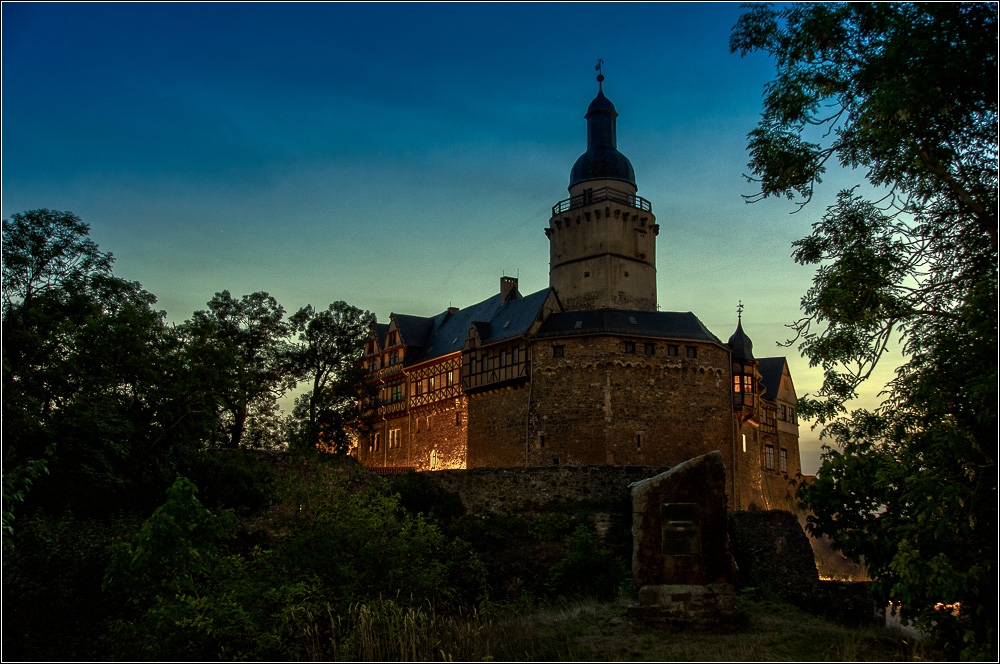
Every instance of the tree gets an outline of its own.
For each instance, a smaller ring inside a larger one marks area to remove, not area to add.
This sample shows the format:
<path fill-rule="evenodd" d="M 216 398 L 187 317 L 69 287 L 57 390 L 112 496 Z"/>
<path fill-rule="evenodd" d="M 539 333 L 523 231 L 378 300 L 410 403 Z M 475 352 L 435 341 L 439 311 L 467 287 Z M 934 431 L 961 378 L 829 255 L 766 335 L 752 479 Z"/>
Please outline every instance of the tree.
<path fill-rule="evenodd" d="M 995 656 L 996 634 L 997 229 L 997 4 L 856 4 L 750 5 L 732 31 L 730 47 L 742 55 L 760 50 L 776 59 L 776 78 L 766 87 L 762 119 L 749 136 L 750 172 L 759 189 L 751 201 L 779 195 L 806 206 L 830 163 L 865 173 L 867 199 L 859 186 L 841 193 L 807 237 L 793 244 L 796 262 L 818 266 L 812 285 L 802 299 L 803 317 L 791 325 L 803 356 L 824 369 L 824 384 L 817 394 L 800 402 L 801 414 L 814 417 L 830 441 L 816 482 L 802 492 L 813 533 L 829 534 L 844 552 L 867 563 L 878 599 L 901 601 L 904 611 L 926 630 L 961 646 L 964 656 Z M 869 375 L 892 340 L 900 339 L 905 359 L 876 410 L 847 412 L 846 404 Z"/>
<path fill-rule="evenodd" d="M 89 227 L 72 213 L 37 210 L 11 216 L 3 224 L 3 430 L 5 497 L 26 498 L 23 488 L 34 479 L 33 502 L 58 507 L 72 504 L 78 512 L 92 507 L 117 505 L 159 491 L 197 439 L 190 428 L 198 421 L 187 413 L 194 400 L 184 393 L 178 378 L 187 372 L 181 347 L 163 321 L 163 313 L 152 308 L 156 298 L 136 283 L 118 278 L 111 271 L 113 260 L 88 237 Z M 7 501 L 4 518 L 9 517 L 11 504 Z"/>
<path fill-rule="evenodd" d="M 267 439 L 266 432 L 254 431 L 272 420 L 276 401 L 294 384 L 285 364 L 284 345 L 290 329 L 284 318 L 284 308 L 267 292 L 258 292 L 236 299 L 226 290 L 216 294 L 208 304 L 208 310 L 197 311 L 183 327 L 183 333 L 204 365 L 214 367 L 212 393 L 220 410 L 221 428 L 217 435 L 224 447 L 237 448 L 246 445 L 248 430 L 251 438 Z"/>
<path fill-rule="evenodd" d="M 339 300 L 329 305 L 326 311 L 315 311 L 310 304 L 301 309 L 289 319 L 293 330 L 298 333 L 299 343 L 295 345 L 290 354 L 293 371 L 298 379 L 311 381 L 310 389 L 296 400 L 293 416 L 299 424 L 297 438 L 303 449 L 316 449 L 316 445 L 322 445 L 342 454 L 347 451 L 352 433 L 356 433 L 362 426 L 359 404 L 367 390 L 372 389 L 361 362 L 367 336 L 374 321 L 373 315 Z"/>

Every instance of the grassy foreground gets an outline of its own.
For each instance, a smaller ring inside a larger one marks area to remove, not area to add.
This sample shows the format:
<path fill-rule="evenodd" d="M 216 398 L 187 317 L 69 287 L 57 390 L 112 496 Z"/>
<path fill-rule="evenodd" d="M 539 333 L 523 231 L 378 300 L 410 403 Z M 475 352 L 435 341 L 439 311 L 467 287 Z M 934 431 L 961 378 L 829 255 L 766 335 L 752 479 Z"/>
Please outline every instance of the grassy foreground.
<path fill-rule="evenodd" d="M 706 633 L 648 626 L 626 620 L 626 600 L 609 603 L 583 601 L 523 614 L 507 611 L 494 615 L 478 613 L 457 617 L 444 617 L 425 610 L 403 609 L 391 603 L 359 607 L 348 624 L 336 618 L 313 633 L 333 634 L 328 643 L 315 642 L 310 654 L 342 660 L 385 661 L 801 661 L 911 661 L 935 657 L 902 633 L 884 628 L 853 628 L 831 623 L 781 602 L 740 600 L 743 623 L 732 633 Z"/>

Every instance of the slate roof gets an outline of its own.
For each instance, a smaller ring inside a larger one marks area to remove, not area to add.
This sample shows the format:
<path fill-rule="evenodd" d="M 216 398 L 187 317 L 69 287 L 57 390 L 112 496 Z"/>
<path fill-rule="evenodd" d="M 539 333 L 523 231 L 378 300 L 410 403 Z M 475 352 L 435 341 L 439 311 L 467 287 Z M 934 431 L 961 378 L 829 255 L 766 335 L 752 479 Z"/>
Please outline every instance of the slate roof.
<path fill-rule="evenodd" d="M 723 344 L 720 340 L 711 333 L 692 312 L 637 311 L 617 309 L 602 309 L 598 310 L 575 311 L 552 313 L 533 337 L 561 337 L 579 335 L 614 334 L 699 341 Z"/>
<path fill-rule="evenodd" d="M 376 323 L 373 327 L 373 331 L 379 350 L 384 349 L 385 340 L 390 325 L 386 323 Z"/>
<path fill-rule="evenodd" d="M 499 293 L 481 302 L 462 309 L 445 311 L 433 317 L 423 317 L 401 314 L 393 314 L 407 349 L 406 365 L 411 365 L 460 351 L 464 347 L 471 325 L 475 324 L 481 343 L 488 344 L 525 335 L 537 316 L 550 291 L 545 289 L 526 296 L 515 295 L 503 303 Z M 384 331 L 380 340 L 384 338 Z"/>
<path fill-rule="evenodd" d="M 780 385 L 783 369 L 786 363 L 786 357 L 771 357 L 758 359 L 758 369 L 761 375 L 761 382 L 765 388 L 764 398 L 770 401 L 774 401 L 776 399 Z"/>
<path fill-rule="evenodd" d="M 740 319 L 736 330 L 730 338 L 727 345 L 729 346 L 732 352 L 734 360 L 754 360 L 752 349 L 753 345 L 751 339 L 744 333 Z"/>

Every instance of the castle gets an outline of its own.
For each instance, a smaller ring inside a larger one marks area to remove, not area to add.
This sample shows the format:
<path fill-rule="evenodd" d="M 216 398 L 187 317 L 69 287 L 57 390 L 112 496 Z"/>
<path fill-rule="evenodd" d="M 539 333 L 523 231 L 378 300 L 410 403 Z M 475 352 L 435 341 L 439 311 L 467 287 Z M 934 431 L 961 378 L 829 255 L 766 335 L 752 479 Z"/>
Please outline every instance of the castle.
<path fill-rule="evenodd" d="M 796 397 L 788 367 L 783 357 L 755 358 L 739 314 L 736 330 L 725 344 L 692 313 L 656 310 L 656 239 L 660 229 L 650 202 L 638 196 L 633 166 L 617 148 L 615 107 L 603 92 L 603 75 L 598 75 L 599 91 L 586 112 L 587 149 L 571 168 L 568 197 L 555 204 L 545 232 L 550 246 L 550 287 L 522 296 L 516 278 L 501 277 L 498 294 L 466 308 L 450 308 L 431 318 L 393 313 L 389 322 L 373 326 L 363 362 L 380 393 L 368 410 L 374 422 L 371 434 L 359 441 L 354 454 L 366 466 L 386 472 L 404 468 L 426 471 L 467 468 L 560 465 L 672 466 L 715 449 L 722 452 L 728 476 L 726 491 L 732 509 L 767 509 L 788 507 L 791 501 L 790 480 L 800 475 Z"/>

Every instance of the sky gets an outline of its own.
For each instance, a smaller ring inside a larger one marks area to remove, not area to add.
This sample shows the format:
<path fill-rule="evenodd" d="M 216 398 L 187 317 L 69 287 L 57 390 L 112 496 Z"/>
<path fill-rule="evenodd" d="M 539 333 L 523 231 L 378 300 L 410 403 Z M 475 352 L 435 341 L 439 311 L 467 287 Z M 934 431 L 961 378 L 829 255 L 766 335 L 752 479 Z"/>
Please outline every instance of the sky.
<path fill-rule="evenodd" d="M 91 225 L 91 238 L 115 256 L 115 274 L 142 283 L 171 321 L 182 322 L 224 288 L 236 296 L 267 290 L 290 314 L 309 303 L 321 309 L 337 299 L 371 311 L 384 323 L 392 312 L 431 316 L 450 306 L 465 307 L 494 295 L 503 274 L 517 276 L 522 294 L 548 287 L 548 244 L 543 232 L 554 204 L 566 197 L 570 167 L 586 148 L 586 108 L 597 92 L 595 62 L 604 59 L 604 91 L 618 109 L 618 147 L 634 165 L 640 195 L 650 201 L 661 229 L 657 241 L 657 289 L 661 310 L 693 312 L 724 342 L 735 329 L 737 302 L 744 303 L 743 324 L 758 357 L 785 355 L 799 396 L 818 389 L 823 379 L 786 341 L 813 272 L 791 260 L 791 242 L 807 235 L 840 188 L 861 180 L 855 173 L 833 173 L 802 212 L 784 199 L 748 204 L 746 136 L 759 119 L 763 89 L 775 67 L 763 54 L 741 58 L 728 52 L 728 36 L 742 9 L 735 3 L 381 4 L 297 3 L 4 3 L 2 7 L 2 215 L 40 208 L 71 211 Z M 819 463 L 818 433 L 801 422 L 803 472 L 813 472 Z M 858 404 L 869 406 L 894 365 L 889 361 L 870 382 Z"/>

